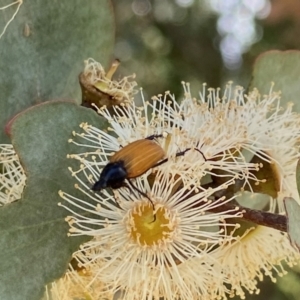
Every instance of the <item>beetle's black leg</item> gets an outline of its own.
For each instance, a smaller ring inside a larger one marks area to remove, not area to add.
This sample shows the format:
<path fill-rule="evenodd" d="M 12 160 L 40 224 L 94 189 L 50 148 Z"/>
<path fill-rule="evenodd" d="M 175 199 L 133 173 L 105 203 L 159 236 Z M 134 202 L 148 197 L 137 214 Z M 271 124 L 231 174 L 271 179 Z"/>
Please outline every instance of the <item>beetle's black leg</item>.
<path fill-rule="evenodd" d="M 112 188 L 112 192 L 114 196 L 114 201 L 116 205 L 119 209 L 124 210 L 120 205 L 114 194 L 113 189 Z M 91 190 L 95 193 L 101 193 L 101 191 L 94 191 L 91 187 Z"/>
<path fill-rule="evenodd" d="M 183 156 L 187 151 L 188 153 L 188 151 L 193 149 L 197 151 L 201 154 L 205 161 L 207 161 L 206 157 L 204 155 L 201 150 L 200 150 L 197 148 L 188 148 L 183 151 L 176 153 L 176 157 L 181 156 Z"/>
<path fill-rule="evenodd" d="M 143 196 L 147 198 L 150 202 L 152 206 L 154 212 L 155 208 L 153 201 L 149 198 L 149 196 L 147 194 L 140 190 L 128 179 L 127 180 L 129 184 L 130 186 L 131 187 L 127 186 L 129 189 L 130 187 L 139 193 Z M 156 214 L 154 214 L 154 220 L 151 222 L 155 222 L 156 218 Z"/>
<path fill-rule="evenodd" d="M 166 158 L 160 161 L 152 167 L 150 168 L 154 168 L 163 164 L 169 160 L 169 158 Z"/>
<path fill-rule="evenodd" d="M 145 139 L 152 140 L 156 139 L 157 138 L 162 138 L 163 136 L 163 134 L 155 134 L 151 135 L 145 138 Z M 125 146 L 120 145 L 120 148 L 123 148 Z"/>
<path fill-rule="evenodd" d="M 163 134 L 154 134 L 152 135 L 147 137 L 144 139 L 152 140 L 158 138 L 162 138 L 163 136 Z"/>

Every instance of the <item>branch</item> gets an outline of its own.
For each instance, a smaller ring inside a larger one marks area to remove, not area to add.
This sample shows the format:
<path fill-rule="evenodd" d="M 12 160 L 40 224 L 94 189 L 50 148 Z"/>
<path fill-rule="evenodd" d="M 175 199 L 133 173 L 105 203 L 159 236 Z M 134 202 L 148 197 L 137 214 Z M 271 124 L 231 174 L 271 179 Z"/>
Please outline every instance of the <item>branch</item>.
<path fill-rule="evenodd" d="M 237 206 L 242 213 L 243 214 L 242 219 L 253 222 L 254 223 L 258 225 L 266 226 L 271 228 L 285 232 L 287 232 L 287 218 L 285 215 L 281 215 L 273 213 L 252 209 L 238 205 L 234 205 L 226 203 L 224 205 L 211 209 L 212 212 L 220 212 L 225 211 L 232 210 L 236 209 Z M 233 216 L 236 212 L 232 212 Z"/>

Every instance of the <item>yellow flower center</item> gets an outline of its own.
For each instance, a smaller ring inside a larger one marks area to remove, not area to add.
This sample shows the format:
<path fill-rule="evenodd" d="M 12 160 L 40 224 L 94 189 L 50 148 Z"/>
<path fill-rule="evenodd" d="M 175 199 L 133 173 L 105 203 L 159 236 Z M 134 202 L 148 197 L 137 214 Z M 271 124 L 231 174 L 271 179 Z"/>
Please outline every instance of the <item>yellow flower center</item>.
<path fill-rule="evenodd" d="M 133 240 L 142 245 L 148 245 L 148 246 L 160 244 L 166 240 L 169 237 L 172 230 L 170 226 L 170 219 L 168 214 L 166 208 L 162 207 L 157 210 L 155 216 L 153 210 L 152 206 L 148 203 L 142 203 L 135 207 L 131 214 L 130 231 L 131 236 Z"/>

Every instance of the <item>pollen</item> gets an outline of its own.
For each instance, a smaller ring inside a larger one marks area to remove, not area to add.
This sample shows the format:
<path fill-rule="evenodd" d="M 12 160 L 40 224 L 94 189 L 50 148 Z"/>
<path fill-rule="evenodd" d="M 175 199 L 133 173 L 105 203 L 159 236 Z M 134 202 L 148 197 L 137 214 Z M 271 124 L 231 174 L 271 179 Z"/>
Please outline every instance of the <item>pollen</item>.
<path fill-rule="evenodd" d="M 169 215 L 165 208 L 161 207 L 156 211 L 155 216 L 151 205 L 147 203 L 141 203 L 133 209 L 131 213 L 130 224 L 130 236 L 137 244 L 150 246 L 159 245 L 165 242 L 168 238 L 172 232 L 170 224 L 171 220 L 168 216 Z"/>

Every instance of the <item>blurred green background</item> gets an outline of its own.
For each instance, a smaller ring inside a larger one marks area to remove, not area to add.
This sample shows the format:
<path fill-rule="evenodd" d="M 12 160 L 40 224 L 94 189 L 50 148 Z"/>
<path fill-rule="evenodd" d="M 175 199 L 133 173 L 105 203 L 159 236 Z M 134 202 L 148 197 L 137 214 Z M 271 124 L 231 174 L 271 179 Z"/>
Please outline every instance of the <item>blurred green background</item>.
<path fill-rule="evenodd" d="M 218 87 L 231 80 L 240 85 L 247 86 L 251 78 L 252 65 L 256 57 L 261 53 L 272 49 L 283 50 L 300 48 L 300 0 L 294 0 L 192 0 L 112 0 L 117 23 L 116 42 L 114 55 L 122 61 L 119 73 L 123 75 L 134 72 L 136 73 L 138 82 L 149 95 L 161 93 L 168 89 L 177 94 L 181 91 L 180 81 L 189 81 L 196 92 L 204 81 L 211 87 Z"/>
<path fill-rule="evenodd" d="M 182 94 L 181 81 L 190 81 L 193 95 L 197 97 L 197 92 L 205 81 L 211 87 L 221 87 L 229 80 L 247 88 L 251 79 L 252 66 L 256 58 L 262 53 L 269 50 L 279 50 L 300 49 L 300 0 L 151 0 L 113 0 L 116 22 L 116 42 L 114 56 L 122 61 L 117 77 L 136 73 L 139 86 L 143 87 L 145 96 L 149 97 L 169 90 L 178 97 Z M 268 278 L 259 285 L 261 292 L 259 296 L 247 294 L 247 299 L 286 300 L 300 300 L 300 268 L 297 267 L 286 276 L 279 278 L 275 286 Z"/>

